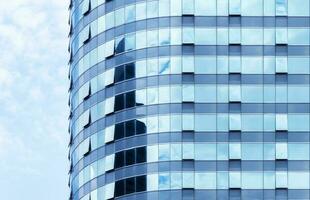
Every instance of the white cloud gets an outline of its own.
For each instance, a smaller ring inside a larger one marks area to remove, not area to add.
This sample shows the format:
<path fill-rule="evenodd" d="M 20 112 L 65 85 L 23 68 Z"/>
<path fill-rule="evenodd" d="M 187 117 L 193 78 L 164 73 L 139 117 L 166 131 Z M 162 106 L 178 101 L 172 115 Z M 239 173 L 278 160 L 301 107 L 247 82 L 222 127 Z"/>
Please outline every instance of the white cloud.
<path fill-rule="evenodd" d="M 3 190 L 1 198 L 15 200 L 19 199 L 30 200 L 42 199 L 35 193 L 49 194 L 49 199 L 67 199 L 66 175 L 67 169 L 67 117 L 68 113 L 67 100 L 67 91 L 68 85 L 67 74 L 68 68 L 67 63 L 68 57 L 67 48 L 68 40 L 67 36 L 68 30 L 67 19 L 68 13 L 68 1 L 56 0 L 45 1 L 41 0 L 0 0 L 0 91 L 0 178 L 0 186 Z M 33 177 L 40 178 L 44 181 L 49 180 L 52 187 L 43 187 L 37 179 L 30 188 L 26 185 Z M 13 191 L 21 189 L 23 196 Z M 36 192 L 31 191 L 36 188 Z"/>

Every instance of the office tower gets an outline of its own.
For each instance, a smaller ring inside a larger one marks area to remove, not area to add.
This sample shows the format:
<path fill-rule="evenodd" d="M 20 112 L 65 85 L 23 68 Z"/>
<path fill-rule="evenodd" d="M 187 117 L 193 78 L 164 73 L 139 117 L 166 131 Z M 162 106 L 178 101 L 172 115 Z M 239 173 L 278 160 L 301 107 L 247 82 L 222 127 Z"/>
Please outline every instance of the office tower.
<path fill-rule="evenodd" d="M 310 199 L 309 148 L 309 51 L 310 33 L 309 0 L 82 0 L 72 0 L 70 7 L 70 122 L 70 198 L 74 200 L 139 199 L 161 200 L 170 199 L 241 199 L 245 200 L 262 199 Z"/>

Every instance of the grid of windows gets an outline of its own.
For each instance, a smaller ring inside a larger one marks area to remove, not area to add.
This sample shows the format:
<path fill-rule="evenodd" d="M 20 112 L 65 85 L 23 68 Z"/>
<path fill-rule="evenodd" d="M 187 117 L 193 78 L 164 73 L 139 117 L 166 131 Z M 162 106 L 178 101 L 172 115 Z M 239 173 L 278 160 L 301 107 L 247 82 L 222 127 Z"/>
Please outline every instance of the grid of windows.
<path fill-rule="evenodd" d="M 107 0 L 70 0 L 70 55 L 69 68 L 70 89 L 69 158 L 70 162 L 69 179 L 72 200 L 145 199 L 310 199 L 310 105 L 310 28 L 310 0 L 146 0 L 129 1 Z"/>

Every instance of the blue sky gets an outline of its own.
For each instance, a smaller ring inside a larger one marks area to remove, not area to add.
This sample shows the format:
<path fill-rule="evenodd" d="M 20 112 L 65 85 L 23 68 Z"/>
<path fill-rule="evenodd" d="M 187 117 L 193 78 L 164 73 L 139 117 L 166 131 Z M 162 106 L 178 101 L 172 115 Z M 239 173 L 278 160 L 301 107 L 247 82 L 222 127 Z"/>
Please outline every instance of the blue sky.
<path fill-rule="evenodd" d="M 63 200 L 68 199 L 68 174 L 67 146 L 68 140 L 67 126 L 68 108 L 67 104 L 68 98 L 67 88 L 68 60 L 67 48 L 68 42 L 67 34 L 68 30 L 68 0 L 0 0 L 0 132 L 0 183 L 1 199 L 20 200 Z"/>

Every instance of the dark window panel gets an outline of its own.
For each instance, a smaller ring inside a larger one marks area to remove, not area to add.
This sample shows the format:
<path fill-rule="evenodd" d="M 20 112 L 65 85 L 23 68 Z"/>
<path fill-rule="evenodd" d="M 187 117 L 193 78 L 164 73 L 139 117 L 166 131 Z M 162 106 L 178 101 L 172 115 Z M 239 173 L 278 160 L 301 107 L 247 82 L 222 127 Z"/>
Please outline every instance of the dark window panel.
<path fill-rule="evenodd" d="M 146 162 L 146 147 L 140 147 L 136 149 L 136 163 L 142 163 Z"/>
<path fill-rule="evenodd" d="M 118 123 L 120 124 L 116 124 L 115 127 L 115 137 L 114 135 L 115 140 L 121 139 L 124 138 L 124 134 L 125 136 L 124 131 L 125 133 L 124 127 L 124 123 Z"/>
<path fill-rule="evenodd" d="M 146 191 L 146 176 L 144 175 L 145 176 L 140 176 L 136 177 L 136 192 L 139 192 Z"/>
<path fill-rule="evenodd" d="M 130 178 L 126 179 L 126 194 L 134 193 L 135 191 L 135 178 L 133 177 L 134 178 Z"/>
<path fill-rule="evenodd" d="M 123 167 L 125 163 L 125 157 L 124 153 L 125 155 L 124 151 L 120 152 L 119 152 L 115 154 L 115 163 L 114 165 L 116 169 L 119 168 Z"/>
<path fill-rule="evenodd" d="M 126 81 L 128 79 L 134 78 L 135 76 L 135 63 L 128 63 L 130 64 L 126 64 L 125 69 L 125 77 Z"/>
<path fill-rule="evenodd" d="M 116 83 L 124 80 L 125 78 L 124 70 L 124 66 L 120 66 L 115 68 L 114 82 Z"/>
<path fill-rule="evenodd" d="M 126 153 L 126 166 L 130 165 L 135 164 L 135 149 L 129 149 L 131 150 L 127 150 Z"/>
<path fill-rule="evenodd" d="M 118 111 L 124 109 L 124 95 L 122 94 L 115 96 L 115 100 L 114 111 Z"/>
<path fill-rule="evenodd" d="M 115 53 L 117 54 L 121 53 L 125 51 L 125 39 L 123 38 L 117 38 L 115 41 Z"/>
<path fill-rule="evenodd" d="M 116 197 L 121 196 L 125 194 L 125 181 L 123 180 L 118 180 L 120 181 L 116 181 L 115 186 L 115 195 Z"/>
<path fill-rule="evenodd" d="M 135 91 L 131 91 L 133 92 L 128 92 L 126 95 L 126 108 L 130 108 L 135 106 Z"/>
<path fill-rule="evenodd" d="M 125 127 L 126 125 L 125 129 L 126 127 L 126 137 L 129 137 L 134 135 L 135 133 L 135 120 L 131 120 L 124 123 L 126 123 Z"/>
<path fill-rule="evenodd" d="M 138 134 L 142 134 L 146 133 L 146 125 L 144 123 L 137 120 L 136 123 L 136 132 L 137 136 Z"/>

